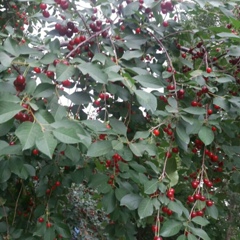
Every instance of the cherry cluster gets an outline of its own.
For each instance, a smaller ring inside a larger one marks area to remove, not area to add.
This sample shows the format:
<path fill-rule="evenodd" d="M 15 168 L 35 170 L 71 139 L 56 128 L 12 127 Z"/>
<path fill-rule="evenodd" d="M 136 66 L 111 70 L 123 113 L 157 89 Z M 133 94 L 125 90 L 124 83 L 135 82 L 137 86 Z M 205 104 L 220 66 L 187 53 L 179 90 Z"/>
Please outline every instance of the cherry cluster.
<path fill-rule="evenodd" d="M 48 10 L 47 9 L 48 6 L 46 5 L 48 4 L 42 3 L 41 2 L 39 6 L 42 11 L 42 15 L 46 18 L 49 18 L 50 16 L 50 14 Z"/>
<path fill-rule="evenodd" d="M 72 37 L 74 33 L 78 33 L 79 30 L 78 29 L 73 22 L 69 21 L 66 25 L 61 25 L 63 24 L 57 23 L 55 25 L 55 30 L 57 30 L 60 36 L 68 36 L 66 37 L 70 38 Z"/>
<path fill-rule="evenodd" d="M 106 160 L 105 164 L 106 168 L 110 169 L 111 168 L 113 169 L 115 174 L 118 174 L 120 171 L 119 166 L 119 162 L 125 162 L 125 160 L 117 153 L 115 153 L 112 157 L 112 159 L 110 159 Z"/>
<path fill-rule="evenodd" d="M 162 1 L 160 5 L 161 9 L 161 11 L 163 14 L 167 14 L 168 12 L 172 12 L 174 9 L 174 7 L 171 1 Z"/>
<path fill-rule="evenodd" d="M 174 197 L 175 191 L 173 188 L 171 188 L 167 190 L 166 195 L 171 201 L 174 201 Z"/>
<path fill-rule="evenodd" d="M 54 0 L 55 2 L 56 3 L 60 6 L 62 10 L 67 10 L 69 8 L 69 4 L 68 0 Z"/>
<path fill-rule="evenodd" d="M 21 92 L 25 89 L 26 85 L 26 80 L 24 76 L 20 74 L 20 76 L 19 74 L 13 83 L 15 87 L 18 92 Z"/>
<path fill-rule="evenodd" d="M 21 122 L 25 122 L 28 121 L 32 122 L 34 121 L 33 112 L 33 111 L 29 105 L 25 103 L 23 103 L 22 106 L 26 109 L 25 111 L 21 111 L 19 112 L 15 115 L 15 119 Z"/>

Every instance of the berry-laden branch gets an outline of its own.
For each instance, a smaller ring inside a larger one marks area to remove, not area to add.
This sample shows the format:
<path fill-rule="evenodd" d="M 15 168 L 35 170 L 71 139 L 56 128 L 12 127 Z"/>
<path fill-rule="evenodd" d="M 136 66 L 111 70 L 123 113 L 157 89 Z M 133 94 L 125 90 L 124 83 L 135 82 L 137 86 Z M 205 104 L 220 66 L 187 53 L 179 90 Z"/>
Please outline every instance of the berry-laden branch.
<path fill-rule="evenodd" d="M 90 37 L 91 35 L 91 33 L 89 28 L 86 23 L 86 22 L 83 17 L 79 12 L 74 2 L 73 1 L 72 5 L 77 15 L 79 16 L 83 23 L 85 27 L 85 28 L 87 31 L 89 35 Z"/>
<path fill-rule="evenodd" d="M 85 40 L 77 45 L 76 47 L 67 54 L 66 59 L 67 59 L 80 47 L 91 40 L 93 38 L 94 38 L 104 32 L 109 30 L 111 26 L 109 26 L 95 33 Z"/>
<path fill-rule="evenodd" d="M 168 66 L 170 70 L 171 73 L 172 71 L 172 76 L 173 84 L 175 91 L 175 96 L 177 100 L 178 96 L 177 98 L 176 84 L 176 81 L 174 73 L 175 72 L 172 62 L 171 58 L 167 50 L 161 41 L 161 40 L 156 37 L 153 33 L 149 32 L 149 33 L 157 42 L 164 51 L 166 55 L 168 63 Z"/>

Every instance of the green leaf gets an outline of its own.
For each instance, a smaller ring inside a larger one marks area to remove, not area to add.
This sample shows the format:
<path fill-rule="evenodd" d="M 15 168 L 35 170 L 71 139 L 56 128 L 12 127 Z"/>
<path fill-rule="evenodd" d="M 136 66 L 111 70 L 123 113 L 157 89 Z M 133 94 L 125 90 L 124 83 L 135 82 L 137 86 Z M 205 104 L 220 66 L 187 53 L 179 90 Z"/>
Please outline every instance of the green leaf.
<path fill-rule="evenodd" d="M 171 201 L 170 202 L 168 205 L 168 208 L 171 209 L 171 210 L 179 215 L 182 215 L 182 209 L 180 205 L 177 203 L 179 202 Z"/>
<path fill-rule="evenodd" d="M 44 64 L 50 64 L 54 62 L 54 60 L 58 58 L 56 54 L 51 53 L 48 53 L 44 54 L 45 55 L 41 58 L 40 62 Z"/>
<path fill-rule="evenodd" d="M 142 107 L 146 108 L 146 110 L 151 110 L 149 111 L 154 112 L 157 108 L 157 101 L 156 97 L 152 94 L 144 91 L 142 90 L 135 90 L 135 95 L 136 93 L 137 100 Z"/>
<path fill-rule="evenodd" d="M 97 120 L 91 120 L 87 119 L 89 120 L 83 120 L 82 123 L 84 125 L 90 129 L 97 132 L 103 132 L 108 130 L 109 129 L 105 126 L 107 125 Z"/>
<path fill-rule="evenodd" d="M 144 193 L 149 194 L 155 193 L 158 188 L 158 183 L 160 182 L 156 179 L 151 179 L 153 180 L 150 180 L 144 183 Z"/>
<path fill-rule="evenodd" d="M 145 44 L 147 42 L 147 38 L 143 38 L 142 36 L 134 34 L 130 34 L 128 35 L 123 38 L 126 46 L 129 48 L 134 49 L 139 49 L 139 50 L 141 49 L 141 45 Z"/>
<path fill-rule="evenodd" d="M 3 47 L 4 45 L 4 50 L 14 56 L 18 57 L 19 55 L 19 47 L 18 43 L 9 37 L 10 38 L 7 38 L 4 42 Z"/>
<path fill-rule="evenodd" d="M 218 218 L 218 210 L 216 206 L 214 205 L 210 206 L 212 207 L 207 207 L 206 210 L 206 214 L 217 220 Z"/>
<path fill-rule="evenodd" d="M 163 237 L 170 237 L 175 235 L 181 230 L 182 226 L 182 222 L 181 222 L 174 220 L 170 219 L 172 220 L 166 220 L 168 221 L 164 222 L 160 230 L 160 235 Z"/>
<path fill-rule="evenodd" d="M 183 234 L 184 235 L 180 235 L 177 239 L 178 240 L 187 240 L 187 237 Z"/>
<path fill-rule="evenodd" d="M 209 145 L 213 142 L 214 138 L 214 134 L 212 130 L 209 128 L 205 126 L 202 126 L 198 134 L 198 135 L 200 139 L 205 145 Z"/>
<path fill-rule="evenodd" d="M 75 92 L 68 96 L 66 97 L 69 99 L 74 103 L 78 105 L 85 104 L 93 102 L 92 101 L 88 92 L 80 91 L 82 92 Z"/>
<path fill-rule="evenodd" d="M 182 109 L 182 111 L 195 115 L 201 115 L 206 113 L 206 110 L 204 108 L 196 107 L 190 107 Z"/>
<path fill-rule="evenodd" d="M 111 191 L 110 191 L 106 194 L 103 196 L 102 200 L 102 204 L 106 212 L 106 214 L 108 214 L 114 211 L 116 207 L 116 200 L 114 192 L 115 191 L 111 189 Z"/>
<path fill-rule="evenodd" d="M 55 231 L 53 227 L 49 228 L 46 228 L 46 231 L 45 231 L 43 236 L 44 240 L 51 240 L 55 238 Z"/>
<path fill-rule="evenodd" d="M 0 52 L 0 60 L 1 64 L 5 67 L 10 67 L 11 65 L 11 61 L 12 63 L 13 58 L 10 57 L 10 56 L 3 52 Z"/>
<path fill-rule="evenodd" d="M 152 199 L 148 198 L 143 198 L 140 203 L 138 209 L 138 214 L 141 220 L 142 219 L 152 215 L 153 213 L 153 206 Z"/>
<path fill-rule="evenodd" d="M 134 210 L 138 208 L 140 203 L 142 199 L 143 198 L 138 195 L 133 193 L 131 193 L 126 195 L 121 199 L 120 204 L 121 206 L 125 206 L 130 210 Z"/>
<path fill-rule="evenodd" d="M 97 82 L 104 84 L 106 84 L 108 80 L 108 77 L 106 73 L 104 73 L 102 69 L 97 64 L 89 63 L 84 63 L 77 66 L 84 75 L 89 74 L 90 78 L 91 77 Z"/>
<path fill-rule="evenodd" d="M 188 233 L 188 237 L 187 240 L 198 240 L 197 237 L 194 237 L 196 236 L 190 233 Z"/>
<path fill-rule="evenodd" d="M 148 88 L 152 88 L 157 89 L 163 87 L 163 86 L 162 82 L 160 78 L 156 78 L 150 75 L 138 75 L 132 78 L 134 79 L 138 82 L 144 87 Z"/>
<path fill-rule="evenodd" d="M 57 63 L 56 70 L 56 77 L 57 81 L 61 82 L 62 81 L 69 79 L 74 73 L 75 72 L 75 68 L 71 65 L 67 65 L 60 63 L 58 65 Z"/>
<path fill-rule="evenodd" d="M 134 58 L 140 58 L 143 54 L 141 51 L 137 50 L 133 50 L 131 51 L 125 51 L 122 57 L 122 59 L 129 60 L 133 59 Z"/>
<path fill-rule="evenodd" d="M 9 166 L 9 162 L 7 161 L 0 161 L 0 183 L 2 183 L 7 182 L 7 181 L 11 176 L 11 172 Z"/>
<path fill-rule="evenodd" d="M 54 94 L 55 90 L 55 86 L 53 84 L 47 83 L 40 83 L 36 88 L 33 94 L 34 97 L 37 98 L 41 97 L 46 98 L 50 97 Z"/>
<path fill-rule="evenodd" d="M 45 132 L 38 136 L 38 138 L 36 140 L 36 146 L 38 149 L 40 151 L 50 158 L 51 159 L 53 155 L 55 149 L 57 145 L 57 141 L 53 136 L 52 134 L 48 132 Z"/>
<path fill-rule="evenodd" d="M 67 238 L 70 239 L 71 237 L 71 233 L 69 229 L 68 225 L 67 225 L 63 223 L 58 221 L 55 225 L 54 223 L 54 226 L 58 234 L 60 234 L 63 238 Z"/>
<path fill-rule="evenodd" d="M 133 153 L 135 155 L 138 157 L 142 156 L 142 150 L 144 149 L 142 149 L 140 144 L 136 143 L 130 143 L 129 146 L 130 149 Z"/>
<path fill-rule="evenodd" d="M 150 131 L 137 131 L 135 134 L 133 139 L 145 139 L 149 137 L 150 133 Z"/>
<path fill-rule="evenodd" d="M 122 142 L 117 140 L 113 140 L 112 142 L 112 146 L 114 150 L 119 150 L 123 149 L 124 146 Z"/>
<path fill-rule="evenodd" d="M 118 120 L 114 118 L 111 118 L 109 119 L 110 125 L 112 128 L 112 130 L 118 134 L 126 136 L 127 130 L 127 128 L 123 122 Z"/>
<path fill-rule="evenodd" d="M 35 116 L 36 119 L 38 123 L 43 124 L 41 125 L 53 123 L 54 121 L 54 119 L 52 115 L 49 111 L 41 109 L 42 110 L 37 111 L 34 116 Z"/>
<path fill-rule="evenodd" d="M 195 235 L 203 239 L 204 240 L 210 240 L 209 236 L 208 235 L 203 229 L 191 227 L 192 226 L 188 226 L 190 231 Z"/>
<path fill-rule="evenodd" d="M 218 106 L 227 111 L 229 111 L 229 104 L 227 100 L 227 99 L 220 97 L 215 97 L 213 100 L 213 104 L 217 105 Z"/>
<path fill-rule="evenodd" d="M 28 122 L 23 122 L 17 129 L 15 133 L 16 135 L 19 139 L 22 145 L 22 150 L 24 150 L 32 148 L 35 144 L 36 139 L 42 134 L 42 131 L 40 125 L 36 123 Z"/>
<path fill-rule="evenodd" d="M 101 156 L 106 154 L 112 150 L 112 146 L 111 141 L 99 141 L 92 143 L 89 148 L 87 154 L 87 156 L 92 157 L 96 157 Z"/>
<path fill-rule="evenodd" d="M 205 218 L 197 216 L 198 217 L 194 217 L 192 220 L 192 222 L 193 222 L 200 225 L 204 227 L 205 226 L 209 224 L 209 221 Z"/>
<path fill-rule="evenodd" d="M 14 119 L 12 119 L 8 120 L 8 121 L 1 124 L 0 125 L 0 136 L 3 136 L 7 134 L 13 126 L 14 122 Z"/>
<path fill-rule="evenodd" d="M 16 103 L 11 102 L 7 101 L 0 101 L 0 124 L 6 122 L 12 118 L 19 112 L 23 110 L 23 107 Z"/>
<path fill-rule="evenodd" d="M 176 129 L 176 133 L 181 140 L 186 144 L 188 144 L 190 141 L 190 139 L 187 133 L 186 132 L 186 131 L 183 126 L 183 125 L 179 123 L 178 125 L 177 123 Z"/>
<path fill-rule="evenodd" d="M 127 4 L 127 6 L 123 8 L 123 12 L 124 16 L 129 16 L 133 14 L 139 10 L 139 3 L 137 2 L 132 2 L 129 4 Z"/>
<path fill-rule="evenodd" d="M 239 36 L 233 33 L 226 32 L 223 32 L 219 33 L 216 35 L 222 38 L 239 38 Z"/>
<path fill-rule="evenodd" d="M 95 61 L 102 63 L 104 65 L 106 61 L 107 58 L 106 55 L 105 55 L 102 53 L 98 53 L 94 54 L 94 57 L 92 58 L 92 62 L 96 62 Z"/>
<path fill-rule="evenodd" d="M 75 129 L 73 128 L 67 128 L 61 127 L 54 130 L 53 129 L 53 134 L 56 139 L 63 143 L 69 144 L 73 144 L 81 142 L 80 141 L 80 139 L 77 134 Z"/>

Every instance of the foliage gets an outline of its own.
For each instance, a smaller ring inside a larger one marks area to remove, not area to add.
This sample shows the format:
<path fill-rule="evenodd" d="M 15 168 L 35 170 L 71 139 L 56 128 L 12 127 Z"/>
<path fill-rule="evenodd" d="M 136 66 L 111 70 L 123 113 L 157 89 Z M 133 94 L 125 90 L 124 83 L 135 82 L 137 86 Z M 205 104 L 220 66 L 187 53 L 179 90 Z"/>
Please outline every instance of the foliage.
<path fill-rule="evenodd" d="M 240 228 L 236 225 L 239 215 L 235 215 L 240 188 L 239 111 L 240 107 L 239 86 L 240 81 L 239 70 L 240 49 L 239 44 L 239 9 L 237 1 L 179 1 L 144 0 L 135 1 L 87 0 L 83 1 L 67 0 L 26 0 L 4 1 L 0 3 L 1 11 L 0 90 L 0 239 L 18 239 L 35 240 L 70 239 L 72 235 L 71 229 L 79 219 L 74 215 L 78 205 L 73 186 L 85 186 L 86 191 L 96 193 L 96 209 L 104 209 L 107 219 L 96 219 L 102 239 L 145 239 L 139 233 L 147 233 L 150 227 L 154 240 L 169 239 L 180 240 L 238 238 Z M 103 221 L 104 233 L 99 222 Z"/>

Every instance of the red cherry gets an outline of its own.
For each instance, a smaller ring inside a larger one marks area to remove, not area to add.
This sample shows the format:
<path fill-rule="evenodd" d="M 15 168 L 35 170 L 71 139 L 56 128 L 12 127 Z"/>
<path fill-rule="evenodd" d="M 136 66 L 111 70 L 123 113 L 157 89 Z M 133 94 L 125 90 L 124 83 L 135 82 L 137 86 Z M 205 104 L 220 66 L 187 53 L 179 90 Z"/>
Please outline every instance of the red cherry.
<path fill-rule="evenodd" d="M 19 85 L 23 85 L 24 84 L 26 80 L 24 76 L 22 75 L 18 75 L 16 79 L 16 84 Z"/>
<path fill-rule="evenodd" d="M 167 86 L 167 90 L 171 90 L 170 91 L 175 89 L 174 85 L 172 84 L 171 84 Z"/>
<path fill-rule="evenodd" d="M 41 69 L 38 67 L 34 67 L 34 69 L 33 69 L 35 73 L 41 73 Z"/>
<path fill-rule="evenodd" d="M 193 196 L 188 196 L 187 200 L 189 201 L 187 202 L 194 202 L 195 200 Z"/>
<path fill-rule="evenodd" d="M 38 218 L 38 222 L 43 223 L 44 222 L 44 218 L 40 217 Z"/>
<path fill-rule="evenodd" d="M 163 27 L 168 27 L 169 25 L 168 21 L 164 21 L 163 23 Z"/>
<path fill-rule="evenodd" d="M 201 216 L 201 218 L 204 214 L 205 213 L 201 210 L 200 210 L 196 212 L 196 216 Z"/>
<path fill-rule="evenodd" d="M 173 211 L 169 209 L 168 208 L 167 215 L 170 216 L 173 214 Z"/>
<path fill-rule="evenodd" d="M 186 58 L 186 53 L 183 53 L 181 54 L 182 58 Z"/>
<path fill-rule="evenodd" d="M 196 107 L 198 106 L 198 102 L 196 101 L 192 101 L 191 104 L 191 106 Z"/>
<path fill-rule="evenodd" d="M 163 240 L 163 238 L 159 236 L 155 236 L 153 240 Z"/>
<path fill-rule="evenodd" d="M 71 86 L 71 82 L 68 80 L 64 80 L 63 82 L 62 80 L 62 85 L 65 87 L 70 87 Z"/>
<path fill-rule="evenodd" d="M 215 126 L 212 126 L 212 130 L 214 133 L 217 129 Z"/>
<path fill-rule="evenodd" d="M 199 181 L 198 180 L 194 180 L 194 182 L 193 180 L 191 184 L 194 189 L 196 189 L 199 185 Z"/>
<path fill-rule="evenodd" d="M 47 189 L 46 192 L 47 195 L 50 194 L 51 190 L 49 189 Z"/>
<path fill-rule="evenodd" d="M 178 153 L 179 151 L 178 147 L 173 147 L 172 150 L 173 153 Z"/>
<path fill-rule="evenodd" d="M 32 152 L 33 155 L 38 155 L 39 154 L 39 150 L 37 149 L 33 149 Z"/>
<path fill-rule="evenodd" d="M 43 3 L 40 3 L 40 9 L 43 10 L 47 9 L 47 4 Z"/>
<path fill-rule="evenodd" d="M 212 109 L 208 109 L 207 113 L 209 114 L 207 115 L 211 115 L 213 112 L 213 110 Z"/>
<path fill-rule="evenodd" d="M 45 18 L 49 18 L 50 16 L 50 15 L 49 11 L 45 10 L 42 12 L 42 14 Z"/>
<path fill-rule="evenodd" d="M 201 196 L 201 194 L 199 193 L 195 193 L 194 196 L 195 201 L 196 200 L 200 200 Z"/>
<path fill-rule="evenodd" d="M 209 66 L 207 69 L 206 67 L 206 72 L 209 73 L 213 72 L 212 71 L 212 70 Z"/>
<path fill-rule="evenodd" d="M 197 216 L 197 212 L 193 211 L 191 214 L 191 218 L 193 218 Z"/>
<path fill-rule="evenodd" d="M 51 228 L 52 227 L 52 223 L 48 222 L 47 221 L 46 226 L 47 228 Z"/>
<path fill-rule="evenodd" d="M 206 199 L 206 197 L 202 195 L 201 195 L 199 200 L 201 201 L 205 201 Z"/>
<path fill-rule="evenodd" d="M 155 136 L 159 136 L 160 135 L 160 131 L 158 129 L 154 129 L 153 132 L 153 133 Z"/>
<path fill-rule="evenodd" d="M 152 228 L 153 233 L 154 232 L 158 232 L 158 226 L 157 225 L 153 225 Z"/>
<path fill-rule="evenodd" d="M 55 185 L 57 186 L 57 187 L 61 185 L 61 182 L 60 181 L 56 181 Z"/>
<path fill-rule="evenodd" d="M 141 28 L 136 28 L 135 32 L 136 30 L 136 34 L 140 34 L 141 32 Z"/>
<path fill-rule="evenodd" d="M 162 212 L 167 213 L 168 212 L 168 208 L 165 206 L 162 207 Z"/>
<path fill-rule="evenodd" d="M 211 200 L 207 200 L 206 203 L 207 206 L 210 207 L 215 203 Z"/>

